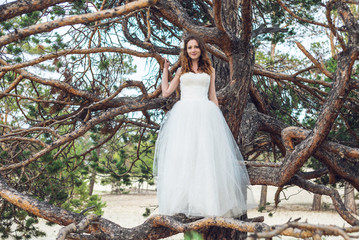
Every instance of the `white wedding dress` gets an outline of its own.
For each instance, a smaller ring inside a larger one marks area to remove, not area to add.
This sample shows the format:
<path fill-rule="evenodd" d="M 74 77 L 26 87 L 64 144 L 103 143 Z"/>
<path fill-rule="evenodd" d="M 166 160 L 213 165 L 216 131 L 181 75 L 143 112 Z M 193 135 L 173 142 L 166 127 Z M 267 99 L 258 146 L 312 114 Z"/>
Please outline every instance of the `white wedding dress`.
<path fill-rule="evenodd" d="M 154 168 L 154 174 L 157 179 L 157 191 L 160 214 L 171 215 L 179 213 L 183 213 L 189 216 L 198 216 L 209 217 L 213 216 L 238 217 L 246 212 L 248 198 L 252 200 L 251 193 L 247 191 L 250 184 L 246 168 L 241 154 L 221 111 L 213 102 L 208 99 L 208 93 L 210 81 L 210 76 L 205 73 L 197 73 L 190 72 L 182 74 L 180 80 L 181 98 L 168 113 L 162 125 L 156 142 Z"/>

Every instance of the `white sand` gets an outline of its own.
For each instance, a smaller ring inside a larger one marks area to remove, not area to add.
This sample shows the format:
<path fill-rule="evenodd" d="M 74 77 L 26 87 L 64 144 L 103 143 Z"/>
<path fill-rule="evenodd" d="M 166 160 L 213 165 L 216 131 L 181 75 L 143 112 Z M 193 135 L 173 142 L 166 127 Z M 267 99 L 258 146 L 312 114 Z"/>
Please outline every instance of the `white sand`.
<path fill-rule="evenodd" d="M 254 209 L 248 211 L 248 218 L 260 216 L 264 216 L 264 223 L 271 225 L 283 224 L 292 219 L 301 218 L 300 222 L 306 222 L 314 224 L 336 225 L 340 227 L 345 226 L 349 226 L 335 211 L 332 206 L 330 198 L 323 196 L 322 201 L 324 204 L 329 206 L 329 208 L 320 212 L 311 211 L 311 206 L 313 195 L 303 190 L 293 187 L 284 191 L 287 198 L 291 196 L 288 200 L 284 200 L 284 195 L 281 193 L 281 199 L 283 199 L 276 210 L 273 207 L 273 199 L 276 189 L 273 187 L 268 187 L 268 196 L 267 200 L 271 203 L 264 212 L 259 212 Z M 152 190 L 140 193 L 119 195 L 112 195 L 108 194 L 109 186 L 97 186 L 95 193 L 100 194 L 102 198 L 107 204 L 103 217 L 112 221 L 124 227 L 133 227 L 141 224 L 147 219 L 142 216 L 147 207 L 151 209 L 151 214 L 157 214 L 157 201 L 155 192 Z M 56 239 L 57 231 L 61 228 L 57 226 L 50 227 L 45 225 L 43 221 L 39 225 L 41 229 L 47 233 L 47 237 L 37 238 L 41 240 L 48 239 Z M 260 186 L 254 186 L 253 191 L 256 199 L 259 199 L 260 191 Z M 166 239 L 176 240 L 183 239 L 183 234 L 179 234 Z M 342 239 L 337 237 L 324 237 L 328 240 L 337 239 Z M 295 238 L 283 237 L 278 239 L 293 239 Z M 274 216 L 269 216 L 271 212 Z"/>

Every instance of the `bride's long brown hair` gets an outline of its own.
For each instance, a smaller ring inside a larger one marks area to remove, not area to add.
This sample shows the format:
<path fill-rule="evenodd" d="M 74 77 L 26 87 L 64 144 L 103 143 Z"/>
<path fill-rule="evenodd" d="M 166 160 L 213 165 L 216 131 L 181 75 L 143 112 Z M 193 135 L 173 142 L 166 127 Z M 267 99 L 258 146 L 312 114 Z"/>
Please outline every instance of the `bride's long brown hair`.
<path fill-rule="evenodd" d="M 188 72 L 193 72 L 192 67 L 192 63 L 191 59 L 188 55 L 187 50 L 187 45 L 190 40 L 196 40 L 201 51 L 201 54 L 199 58 L 198 65 L 198 71 L 200 72 L 204 72 L 208 74 L 212 74 L 212 66 L 211 61 L 208 56 L 205 44 L 202 39 L 196 36 L 191 35 L 191 36 L 186 37 L 184 40 L 184 48 L 181 49 L 180 57 L 181 67 L 181 74 Z"/>

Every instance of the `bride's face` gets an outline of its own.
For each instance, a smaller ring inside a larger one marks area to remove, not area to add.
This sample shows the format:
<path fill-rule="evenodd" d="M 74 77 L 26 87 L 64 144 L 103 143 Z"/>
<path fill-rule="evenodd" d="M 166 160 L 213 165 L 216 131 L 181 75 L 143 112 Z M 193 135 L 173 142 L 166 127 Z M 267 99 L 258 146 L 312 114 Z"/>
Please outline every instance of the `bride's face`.
<path fill-rule="evenodd" d="M 193 40 L 188 41 L 187 46 L 187 53 L 189 57 L 193 60 L 198 60 L 201 55 L 201 51 L 198 43 L 196 40 L 192 39 Z"/>

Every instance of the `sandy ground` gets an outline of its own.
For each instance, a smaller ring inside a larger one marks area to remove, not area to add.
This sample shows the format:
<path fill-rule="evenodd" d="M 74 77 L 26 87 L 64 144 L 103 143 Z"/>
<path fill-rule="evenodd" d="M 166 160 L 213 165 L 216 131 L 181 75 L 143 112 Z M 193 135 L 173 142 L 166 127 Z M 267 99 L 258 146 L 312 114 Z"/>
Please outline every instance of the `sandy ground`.
<path fill-rule="evenodd" d="M 269 225 L 283 224 L 292 218 L 292 220 L 300 218 L 300 222 L 306 222 L 316 224 L 320 224 L 341 226 L 349 226 L 335 211 L 332 206 L 330 198 L 323 196 L 323 204 L 327 208 L 321 212 L 311 211 L 311 206 L 313 194 L 307 192 L 294 187 L 286 190 L 281 196 L 282 201 L 276 211 L 273 207 L 273 198 L 276 188 L 269 186 L 268 193 L 268 202 L 271 203 L 264 212 L 259 212 L 255 209 L 248 210 L 248 218 L 260 216 L 264 216 L 264 222 Z M 151 190 L 144 190 L 140 193 L 135 193 L 120 195 L 113 195 L 109 194 L 110 186 L 97 186 L 95 193 L 100 194 L 102 198 L 107 204 L 103 217 L 108 219 L 124 227 L 133 227 L 141 224 L 147 219 L 141 215 L 149 208 L 152 214 L 157 214 L 157 200 L 155 191 Z M 47 237 L 37 238 L 41 240 L 48 239 L 56 239 L 57 232 L 61 228 L 58 226 L 48 227 L 42 220 L 39 225 L 41 229 L 47 233 Z M 260 193 L 260 186 L 253 187 L 254 198 L 259 199 Z M 177 240 L 184 239 L 182 233 L 168 238 L 166 240 Z M 337 237 L 324 237 L 328 240 L 341 239 Z M 293 239 L 295 238 L 283 237 L 275 239 Z"/>

